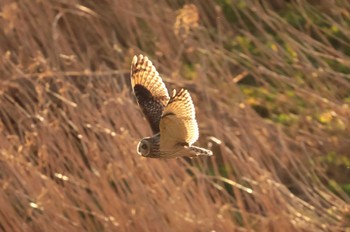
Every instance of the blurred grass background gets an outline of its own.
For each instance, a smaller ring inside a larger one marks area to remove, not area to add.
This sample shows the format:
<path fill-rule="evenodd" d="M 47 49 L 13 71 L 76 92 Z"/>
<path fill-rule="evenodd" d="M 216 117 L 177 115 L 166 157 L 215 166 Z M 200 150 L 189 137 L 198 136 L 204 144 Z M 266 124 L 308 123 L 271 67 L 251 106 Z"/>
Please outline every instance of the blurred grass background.
<path fill-rule="evenodd" d="M 128 1 L 2 0 L 0 4 L 0 188 L 0 231 L 348 231 L 350 226 L 350 5 L 347 0 L 329 1 L 253 1 L 233 0 L 200 1 L 134 0 Z M 198 144 L 214 150 L 214 156 L 209 158 L 161 160 L 144 158 L 137 155 L 136 146 L 140 138 L 150 135 L 151 131 L 137 105 L 131 91 L 129 74 L 132 57 L 140 53 L 149 56 L 161 74 L 169 89 L 185 87 L 190 90 L 195 105 L 201 134 Z"/>

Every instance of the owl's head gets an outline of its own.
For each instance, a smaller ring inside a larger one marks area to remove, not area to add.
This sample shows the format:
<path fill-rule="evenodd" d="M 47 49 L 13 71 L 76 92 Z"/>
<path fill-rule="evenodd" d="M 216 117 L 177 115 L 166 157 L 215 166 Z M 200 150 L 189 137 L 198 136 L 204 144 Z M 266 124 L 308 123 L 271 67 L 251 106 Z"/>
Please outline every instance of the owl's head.
<path fill-rule="evenodd" d="M 151 150 L 151 142 L 149 138 L 145 138 L 143 139 L 138 143 L 137 148 L 137 152 L 138 154 L 146 157 L 150 154 Z"/>
<path fill-rule="evenodd" d="M 150 158 L 155 158 L 159 157 L 160 153 L 159 149 L 160 145 L 160 137 L 159 133 L 151 137 L 147 137 L 142 139 L 138 144 L 137 149 L 137 153 L 142 156 Z"/>

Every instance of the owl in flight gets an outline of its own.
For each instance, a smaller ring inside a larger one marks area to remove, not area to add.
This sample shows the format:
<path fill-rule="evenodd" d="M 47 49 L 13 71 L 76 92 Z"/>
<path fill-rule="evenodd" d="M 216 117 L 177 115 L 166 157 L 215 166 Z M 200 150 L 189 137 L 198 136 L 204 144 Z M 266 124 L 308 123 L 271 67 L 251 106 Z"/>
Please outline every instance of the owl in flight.
<path fill-rule="evenodd" d="M 190 95 L 187 90 L 183 89 L 179 91 L 173 90 L 172 95 L 170 96 L 161 78 L 150 60 L 146 56 L 140 55 L 133 58 L 131 68 L 131 84 L 138 103 L 142 111 L 150 125 L 154 135 L 150 137 L 143 138 L 138 144 L 137 149 L 138 154 L 150 158 L 169 158 L 182 157 L 211 156 L 213 151 L 191 145 L 197 141 L 199 134 L 197 122 L 195 116 L 195 109 Z"/>

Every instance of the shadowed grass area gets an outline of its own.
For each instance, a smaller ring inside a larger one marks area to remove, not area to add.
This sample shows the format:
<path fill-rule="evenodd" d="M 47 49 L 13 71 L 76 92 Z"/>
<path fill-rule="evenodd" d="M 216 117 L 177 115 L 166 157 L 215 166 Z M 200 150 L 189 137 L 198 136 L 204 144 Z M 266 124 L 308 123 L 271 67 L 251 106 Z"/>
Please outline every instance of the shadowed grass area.
<path fill-rule="evenodd" d="M 181 1 L 15 1 L 5 0 L 0 3 L 0 188 L 0 231 L 345 231 L 350 225 L 350 130 L 349 126 L 350 112 L 350 57 L 350 4 L 346 1 L 312 3 L 312 1 L 272 1 L 270 5 L 255 1 L 193 1 L 185 6 Z M 188 88 L 194 101 L 200 130 L 199 145 L 213 149 L 214 157 L 198 159 L 178 159 L 164 160 L 143 158 L 136 154 L 137 141 L 152 133 L 136 103 L 130 87 L 129 71 L 133 55 L 141 53 L 150 57 L 169 88 Z"/>

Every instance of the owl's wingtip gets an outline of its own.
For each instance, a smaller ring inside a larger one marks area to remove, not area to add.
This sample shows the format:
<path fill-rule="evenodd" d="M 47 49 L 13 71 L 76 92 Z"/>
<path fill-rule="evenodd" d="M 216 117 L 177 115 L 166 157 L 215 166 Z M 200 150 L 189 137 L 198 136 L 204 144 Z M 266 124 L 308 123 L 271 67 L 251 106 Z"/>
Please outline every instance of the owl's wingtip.
<path fill-rule="evenodd" d="M 172 92 L 171 96 L 174 97 L 175 97 L 177 93 L 176 89 L 173 89 Z"/>
<path fill-rule="evenodd" d="M 132 60 L 132 67 L 135 67 L 139 65 L 144 65 L 151 66 L 153 65 L 151 61 L 150 61 L 148 57 L 141 54 L 137 55 L 134 55 L 133 59 Z M 156 69 L 153 67 L 152 67 L 152 68 Z"/>
<path fill-rule="evenodd" d="M 132 60 L 132 67 L 136 65 L 138 61 L 138 56 L 134 55 L 133 59 Z"/>

